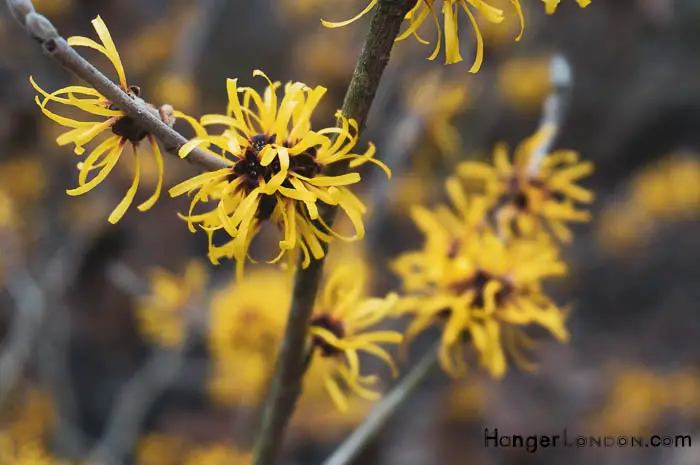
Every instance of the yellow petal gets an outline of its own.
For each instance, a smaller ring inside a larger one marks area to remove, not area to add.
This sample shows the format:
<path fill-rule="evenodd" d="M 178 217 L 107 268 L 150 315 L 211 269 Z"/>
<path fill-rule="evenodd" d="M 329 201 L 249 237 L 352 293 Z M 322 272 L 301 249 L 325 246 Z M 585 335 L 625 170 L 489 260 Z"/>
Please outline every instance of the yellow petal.
<path fill-rule="evenodd" d="M 65 191 L 68 195 L 75 196 L 83 194 L 89 191 L 104 180 L 114 167 L 118 161 L 124 148 L 124 144 L 120 142 L 119 144 L 115 145 L 105 159 L 106 163 L 100 172 L 92 179 L 87 183 L 76 188 Z"/>
<path fill-rule="evenodd" d="M 139 185 L 140 175 L 140 161 L 136 145 L 133 146 L 134 166 L 134 175 L 132 183 L 125 196 L 115 208 L 110 215 L 108 219 L 109 223 L 115 224 L 122 218 L 126 211 L 132 203 Z"/>
<path fill-rule="evenodd" d="M 148 138 L 153 151 L 156 162 L 157 170 L 157 184 L 153 194 L 145 201 L 137 207 L 139 211 L 147 211 L 153 206 L 158 199 L 160 195 L 162 187 L 164 166 L 163 165 L 163 158 L 159 148 L 159 146 L 155 139 L 150 134 Z"/>
<path fill-rule="evenodd" d="M 371 0 L 367 7 L 354 17 L 348 20 L 340 22 L 329 22 L 322 19 L 321 21 L 324 26 L 330 28 L 337 28 L 345 26 L 352 23 L 356 21 L 362 17 L 370 11 L 376 4 L 378 0 Z"/>
<path fill-rule="evenodd" d="M 106 50 L 105 54 L 110 60 L 114 66 L 119 77 L 119 81 L 122 87 L 126 92 L 127 88 L 127 83 L 123 66 L 115 45 L 109 32 L 105 24 L 99 15 L 92 21 L 93 26 L 95 29 Z"/>

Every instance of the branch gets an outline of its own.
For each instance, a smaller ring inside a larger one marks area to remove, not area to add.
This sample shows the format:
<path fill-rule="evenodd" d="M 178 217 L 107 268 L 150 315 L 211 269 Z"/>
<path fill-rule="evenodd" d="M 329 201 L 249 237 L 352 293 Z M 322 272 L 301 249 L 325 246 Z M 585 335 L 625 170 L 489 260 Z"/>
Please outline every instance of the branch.
<path fill-rule="evenodd" d="M 572 73 L 570 65 L 567 59 L 562 55 L 557 54 L 552 57 L 550 64 L 550 79 L 553 89 L 543 105 L 543 112 L 540 124 L 540 128 L 551 125 L 553 129 L 549 138 L 542 143 L 533 153 L 528 171 L 531 176 L 537 173 L 540 164 L 549 152 L 558 133 L 572 86 Z"/>
<path fill-rule="evenodd" d="M 104 465 L 121 465 L 138 440 L 150 408 L 165 391 L 173 386 L 184 364 L 187 351 L 196 339 L 189 319 L 187 325 L 187 333 L 182 344 L 173 350 L 158 348 L 142 365 L 134 375 L 124 386 L 111 408 L 110 417 L 105 428 L 103 436 L 90 453 L 86 462 Z M 124 292 L 136 298 L 148 292 L 148 284 L 125 264 L 118 262 L 109 269 L 108 274 L 113 283 Z M 189 303 L 186 309 L 190 317 L 199 312 Z"/>
<path fill-rule="evenodd" d="M 45 54 L 88 83 L 139 124 L 143 128 L 162 142 L 166 151 L 178 157 L 178 149 L 187 142 L 186 138 L 160 120 L 146 105 L 132 98 L 74 50 L 58 32 L 51 22 L 44 16 L 36 12 L 30 0 L 6 0 L 8 7 L 15 18 L 24 28 L 29 35 L 40 43 Z M 201 149 L 197 148 L 190 153 L 186 159 L 204 169 L 211 171 L 230 167 L 229 163 L 211 155 Z"/>
<path fill-rule="evenodd" d="M 301 390 L 301 383 L 304 371 L 305 345 L 308 327 L 320 281 L 324 260 L 313 260 L 307 269 L 303 269 L 299 266 L 296 275 L 287 325 L 271 382 L 261 413 L 261 423 L 255 440 L 253 465 L 272 465 L 280 452 L 285 429 L 292 415 Z M 383 73 L 389 61 L 391 50 L 405 15 L 416 2 L 412 0 L 380 0 L 375 7 L 364 44 L 347 90 L 341 111 L 345 117 L 356 119 L 360 131 L 363 130 Z M 328 225 L 332 225 L 336 208 L 323 204 L 320 213 Z M 333 175 L 342 174 L 346 166 L 336 166 L 325 174 Z M 324 243 L 324 253 L 329 247 Z"/>
<path fill-rule="evenodd" d="M 123 463 L 125 457 L 132 449 L 142 429 L 143 423 L 149 412 L 149 408 L 167 388 L 171 386 L 175 378 L 180 371 L 183 361 L 183 351 L 168 352 L 160 349 L 149 358 L 122 390 L 112 408 L 112 412 L 103 437 L 91 452 L 86 463 L 96 463 L 108 465 L 118 465 Z"/>
<path fill-rule="evenodd" d="M 434 347 L 426 354 L 419 361 L 411 370 L 374 408 L 361 424 L 355 430 L 321 465 L 345 465 L 352 462 L 376 436 L 392 416 L 415 391 L 420 384 L 432 371 L 437 365 L 437 347 Z"/>

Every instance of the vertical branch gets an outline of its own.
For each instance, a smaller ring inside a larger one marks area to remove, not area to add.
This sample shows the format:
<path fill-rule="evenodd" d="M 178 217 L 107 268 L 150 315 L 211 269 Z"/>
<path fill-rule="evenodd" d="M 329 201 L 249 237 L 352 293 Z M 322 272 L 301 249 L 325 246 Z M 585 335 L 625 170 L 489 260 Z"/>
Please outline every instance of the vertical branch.
<path fill-rule="evenodd" d="M 303 376 L 307 330 L 322 273 L 323 263 L 323 259 L 312 261 L 307 269 L 299 268 L 296 274 L 288 321 L 268 393 L 262 408 L 260 426 L 255 440 L 253 465 L 272 465 L 280 452 L 285 429 L 293 413 L 295 405 L 301 391 L 301 380 Z M 360 132 L 364 128 L 370 108 L 389 60 L 392 47 L 404 17 L 415 2 L 411 0 L 380 0 L 374 9 L 365 41 L 347 90 L 341 111 L 345 117 L 356 119 Z M 332 225 L 336 209 L 325 205 L 320 212 L 327 224 Z M 331 175 L 339 174 L 346 168 L 339 166 L 329 170 Z M 324 251 L 328 251 L 325 243 Z"/>
<path fill-rule="evenodd" d="M 547 98 L 543 106 L 543 111 L 540 123 L 540 129 L 547 127 L 551 127 L 551 132 L 547 138 L 540 146 L 535 149 L 531 157 L 531 162 L 527 172 L 532 176 L 539 170 L 540 164 L 549 152 L 558 134 L 561 122 L 572 86 L 572 73 L 570 65 L 568 61 L 563 55 L 557 54 L 552 57 L 550 65 L 550 78 L 553 89 L 551 93 Z"/>

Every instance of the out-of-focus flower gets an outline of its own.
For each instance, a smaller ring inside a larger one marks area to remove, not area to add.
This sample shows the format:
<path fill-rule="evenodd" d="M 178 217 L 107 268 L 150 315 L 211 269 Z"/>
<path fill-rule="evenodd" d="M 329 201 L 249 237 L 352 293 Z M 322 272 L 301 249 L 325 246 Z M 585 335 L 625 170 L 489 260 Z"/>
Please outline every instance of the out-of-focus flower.
<path fill-rule="evenodd" d="M 192 110 L 197 99 L 197 89 L 193 80 L 190 76 L 179 75 L 175 74 L 166 74 L 158 79 L 154 87 L 154 96 L 157 101 L 167 101 L 176 108 L 186 112 Z"/>
<path fill-rule="evenodd" d="M 252 452 L 242 452 L 230 446 L 218 444 L 213 445 L 202 446 L 195 449 L 189 453 L 182 465 L 248 465 L 252 463 Z"/>
<path fill-rule="evenodd" d="M 695 154 L 680 153 L 672 155 L 637 174 L 633 179 L 625 195 L 606 207 L 603 213 L 597 234 L 599 242 L 607 249 L 614 252 L 624 251 L 644 243 L 660 222 L 682 220 L 700 216 L 700 163 Z"/>
<path fill-rule="evenodd" d="M 545 10 L 547 14 L 553 14 L 556 10 L 557 7 L 562 0 L 542 0 L 545 5 Z M 583 8 L 587 7 L 591 2 L 591 0 L 576 0 L 579 6 Z"/>
<path fill-rule="evenodd" d="M 210 304 L 210 321 L 209 344 L 214 356 L 223 357 L 242 348 L 266 354 L 273 358 L 277 351 L 277 345 L 281 338 L 287 318 L 286 312 L 291 296 L 291 285 L 287 275 L 276 270 L 254 270 L 241 280 L 232 283 L 215 293 Z"/>
<path fill-rule="evenodd" d="M 3 431 L 0 434 L 0 464 L 25 465 L 68 465 L 68 463 L 58 459 L 48 452 L 41 442 L 33 441 L 19 441 L 14 439 Z"/>
<path fill-rule="evenodd" d="M 449 420 L 454 421 L 467 421 L 476 419 L 483 413 L 487 394 L 487 388 L 482 379 L 470 379 L 463 382 L 455 383 L 450 384 L 448 393 L 445 400 L 446 415 Z"/>
<path fill-rule="evenodd" d="M 344 412 L 348 410 L 346 395 L 342 386 L 346 386 L 351 392 L 370 400 L 377 399 L 380 394 L 371 388 L 379 379 L 375 376 L 361 376 L 358 352 L 362 351 L 380 358 L 391 366 L 394 376 L 398 374 L 397 369 L 390 355 L 378 344 L 382 343 L 399 344 L 403 338 L 401 334 L 395 331 L 367 331 L 367 329 L 381 322 L 393 308 L 399 297 L 395 294 L 390 294 L 383 298 L 368 298 L 364 296 L 366 281 L 366 265 L 359 261 L 346 263 L 335 268 L 328 278 L 314 311 L 309 330 L 312 351 L 311 370 L 318 369 L 322 371 L 323 382 L 328 392 L 338 409 Z"/>
<path fill-rule="evenodd" d="M 274 362 L 269 355 L 249 349 L 242 349 L 219 357 L 214 360 L 207 386 L 207 391 L 210 397 L 216 404 L 224 406 L 244 406 L 257 405 L 272 373 Z"/>
<path fill-rule="evenodd" d="M 2 190 L 0 190 L 0 228 L 3 229 L 8 228 L 12 228 L 16 226 L 18 222 L 17 211 L 16 207 L 11 197 L 6 193 Z"/>
<path fill-rule="evenodd" d="M 665 373 L 661 373 L 640 367 L 615 367 L 615 373 L 609 395 L 600 414 L 595 416 L 589 426 L 594 434 L 618 434 L 639 435 L 650 434 L 658 424 L 664 414 L 673 411 L 682 414 L 689 420 L 694 420 L 700 417 L 700 376 L 696 370 L 678 370 Z"/>
<path fill-rule="evenodd" d="M 180 465 L 187 450 L 185 442 L 181 437 L 159 433 L 150 433 L 139 440 L 136 453 L 136 463 L 139 465 Z"/>
<path fill-rule="evenodd" d="M 437 43 L 429 59 L 434 60 L 438 55 L 441 48 L 443 32 L 444 32 L 445 64 L 461 63 L 462 59 L 459 48 L 458 23 L 458 15 L 460 7 L 466 13 L 473 27 L 476 37 L 476 56 L 470 72 L 475 73 L 480 69 L 483 59 L 483 39 L 475 17 L 474 11 L 486 20 L 495 23 L 500 23 L 504 20 L 503 10 L 494 7 L 483 0 L 417 0 L 415 5 L 408 13 L 405 19 L 409 21 L 409 26 L 395 40 L 402 40 L 413 35 L 420 43 L 429 44 L 418 33 L 418 29 L 431 16 L 435 23 L 438 34 Z M 377 4 L 377 0 L 372 0 L 362 12 L 347 21 L 335 22 L 322 21 L 325 26 L 332 28 L 342 27 L 354 22 L 366 14 Z M 444 17 L 442 29 L 438 18 L 437 7 L 438 3 L 442 3 L 442 12 Z M 513 5 L 523 24 L 522 11 L 518 0 L 514 0 Z M 516 38 L 519 40 L 523 32 Z"/>
<path fill-rule="evenodd" d="M 48 17 L 54 17 L 67 14 L 71 12 L 75 5 L 73 0 L 34 0 L 33 3 L 37 11 Z"/>
<path fill-rule="evenodd" d="M 645 170 L 632 181 L 630 202 L 657 219 L 670 220 L 694 216 L 700 213 L 700 162 L 695 154 L 686 154 L 680 153 L 667 158 L 657 165 Z"/>
<path fill-rule="evenodd" d="M 475 181 L 481 184 L 480 188 L 490 198 L 494 199 L 493 210 L 497 212 L 497 219 L 500 234 L 523 236 L 531 236 L 544 230 L 545 222 L 560 241 L 569 242 L 573 239 L 566 222 L 585 222 L 590 220 L 590 213 L 586 210 L 578 210 L 575 202 L 588 203 L 593 202 L 593 192 L 576 185 L 577 181 L 593 172 L 592 162 L 580 162 L 576 151 L 566 150 L 555 151 L 549 154 L 538 153 L 543 144 L 550 138 L 554 128 L 550 125 L 545 125 L 533 136 L 522 142 L 515 151 L 513 162 L 509 161 L 507 147 L 503 144 L 499 144 L 494 151 L 494 166 L 483 162 L 470 161 L 461 163 L 457 168 L 458 176 L 468 183 L 468 188 L 472 188 Z"/>
<path fill-rule="evenodd" d="M 351 74 L 354 69 L 356 61 L 356 46 L 353 33 L 348 30 L 343 30 L 329 36 L 326 30 L 322 28 L 303 37 L 294 45 L 292 61 L 296 69 L 312 78 L 317 82 L 323 82 L 328 84 L 337 83 L 344 86 L 347 82 L 347 76 Z M 325 101 L 320 101 L 319 106 L 324 105 Z"/>
<path fill-rule="evenodd" d="M 137 465 L 250 465 L 253 455 L 249 452 L 244 452 L 228 445 L 216 443 L 208 444 L 202 444 L 194 443 L 181 436 L 158 433 L 150 433 L 140 441 L 137 454 Z"/>
<path fill-rule="evenodd" d="M 58 145 L 75 144 L 75 154 L 80 155 L 85 152 L 84 146 L 106 131 L 111 129 L 112 135 L 97 145 L 83 162 L 79 163 L 79 187 L 66 191 L 70 195 L 79 195 L 90 191 L 106 178 L 120 159 L 127 142 L 131 143 L 133 150 L 135 173 L 132 184 L 125 196 L 109 216 L 109 222 L 114 223 L 119 221 L 133 201 L 139 182 L 139 156 L 136 148 L 143 139 L 148 139 L 159 167 L 159 181 L 152 196 L 138 206 L 139 211 L 149 210 L 159 198 L 162 181 L 162 157 L 157 142 L 130 117 L 116 107 L 96 90 L 90 87 L 80 86 L 69 86 L 58 90 L 50 94 L 39 87 L 30 76 L 31 85 L 45 98 L 36 97 L 36 101 L 44 115 L 63 126 L 72 129 L 57 138 Z M 124 69 L 119 55 L 109 32 L 102 19 L 98 16 L 92 23 L 102 43 L 98 43 L 86 37 L 77 36 L 68 38 L 69 45 L 76 47 L 81 46 L 95 49 L 107 57 L 115 68 L 121 89 L 133 99 L 140 99 L 140 88 L 127 85 Z M 59 115 L 46 108 L 49 102 L 59 103 L 95 116 L 106 117 L 104 121 L 82 121 Z M 149 105 L 150 110 L 170 125 L 174 124 L 175 113 L 171 106 L 165 105 L 159 109 Z M 87 180 L 88 175 L 95 170 L 99 170 L 91 180 Z"/>
<path fill-rule="evenodd" d="M 209 347 L 214 359 L 212 375 L 208 383 L 209 394 L 217 402 L 224 405 L 247 405 L 256 403 L 269 378 L 284 330 L 291 293 L 291 287 L 288 275 L 277 270 L 254 270 L 239 281 L 233 282 L 213 295 L 210 305 Z"/>
<path fill-rule="evenodd" d="M 29 386 L 18 390 L 12 397 L 12 406 L 2 415 L 5 421 L 2 428 L 4 433 L 19 443 L 41 442 L 51 426 L 54 416 L 54 407 L 50 395 L 40 388 Z"/>
<path fill-rule="evenodd" d="M 159 345 L 171 348 L 181 345 L 185 339 L 192 305 L 202 299 L 207 282 L 208 274 L 204 264 L 196 260 L 192 260 L 188 264 L 181 278 L 163 269 L 158 268 L 151 271 L 150 276 L 150 295 L 139 299 L 137 314 L 141 330 L 146 337 Z"/>
<path fill-rule="evenodd" d="M 168 60 L 172 54 L 173 48 L 177 41 L 173 36 L 173 32 L 179 30 L 183 20 L 168 16 L 159 21 L 150 24 L 135 35 L 127 42 L 123 45 L 124 55 L 124 61 L 132 72 L 142 76 L 150 67 Z"/>
<path fill-rule="evenodd" d="M 507 366 L 504 350 L 505 346 L 518 363 L 526 368 L 531 365 L 521 354 L 521 348 L 529 348 L 533 343 L 521 329 L 526 325 L 536 325 L 545 328 L 562 343 L 568 341 L 568 332 L 565 326 L 566 313 L 547 297 L 542 288 L 542 279 L 563 275 L 566 269 L 551 241 L 544 239 L 520 239 L 505 241 L 484 224 L 480 214 L 483 210 L 477 198 L 471 203 L 452 181 L 448 186 L 448 191 L 461 213 L 449 215 L 445 206 L 433 212 L 420 208 L 413 209 L 413 218 L 426 236 L 426 242 L 422 250 L 407 252 L 398 257 L 392 264 L 392 269 L 401 277 L 406 294 L 401 299 L 396 309 L 413 313 L 415 318 L 405 333 L 409 340 L 436 322 L 443 321 L 444 326 L 439 354 L 440 364 L 446 372 L 457 377 L 466 370 L 463 355 L 466 337 L 470 338 L 482 364 L 493 376 L 500 377 L 505 373 Z M 455 222 L 460 216 L 464 220 Z"/>
<path fill-rule="evenodd" d="M 5 162 L 0 165 L 0 185 L 4 191 L 13 197 L 17 201 L 22 203 L 38 199 L 43 194 L 47 184 L 47 176 L 45 165 L 40 160 L 35 157 L 27 155 L 20 158 L 14 158 Z"/>
<path fill-rule="evenodd" d="M 287 24 L 291 21 L 302 21 L 309 18 L 313 18 L 317 22 L 317 17 L 319 10 L 324 8 L 336 10 L 340 9 L 343 11 L 348 10 L 348 7 L 353 7 L 354 1 L 330 2 L 323 0 L 281 0 L 275 3 L 276 11 L 282 23 Z"/>
<path fill-rule="evenodd" d="M 235 79 L 229 79 L 227 83 L 229 102 L 226 115 L 211 114 L 202 117 L 201 124 L 191 120 L 197 136 L 181 148 L 180 155 L 184 157 L 195 147 L 200 146 L 211 154 L 230 163 L 231 167 L 199 175 L 180 184 L 169 191 L 172 196 L 195 192 L 186 219 L 192 232 L 198 223 L 209 235 L 209 258 L 216 265 L 221 257 L 234 258 L 237 262 L 238 276 L 242 274 L 250 243 L 265 220 L 271 221 L 283 231 L 283 238 L 279 243 L 279 254 L 269 262 L 277 262 L 289 251 L 301 251 L 304 256 L 303 266 L 307 267 L 313 257 L 317 260 L 325 255 L 321 242 L 330 242 L 334 237 L 350 241 L 364 238 L 364 227 L 362 216 L 366 209 L 362 203 L 346 186 L 360 182 L 360 174 L 355 172 L 337 176 L 320 174 L 326 166 L 349 160 L 350 169 L 370 161 L 377 163 L 390 175 L 389 169 L 373 158 L 375 150 L 373 145 L 362 155 L 351 153 L 358 139 L 358 124 L 337 113 L 341 126 L 313 131 L 310 120 L 316 106 L 326 91 L 323 87 L 310 88 L 298 81 L 285 84 L 283 98 L 278 101 L 277 91 L 281 86 L 280 82 L 273 83 L 260 71 L 255 71 L 253 76 L 263 76 L 269 85 L 262 95 L 249 87 L 239 88 Z M 325 224 L 318 211 L 318 201 L 331 205 L 336 205 L 347 214 L 355 228 L 355 236 L 343 237 Z M 214 210 L 201 214 L 192 213 L 198 203 L 212 199 L 218 200 Z M 232 240 L 221 246 L 213 244 L 213 233 L 223 230 Z M 220 135 L 207 134 L 203 126 L 221 125 L 225 128 Z M 212 145 L 222 153 L 217 153 L 208 149 Z M 321 230 L 314 223 L 316 219 L 321 223 Z"/>
<path fill-rule="evenodd" d="M 457 157 L 461 148 L 462 139 L 458 131 L 451 122 L 456 115 L 466 110 L 468 101 L 467 90 L 467 85 L 462 82 L 450 82 L 445 79 L 441 70 L 433 70 L 418 79 L 414 79 L 406 96 L 406 103 L 409 111 L 420 118 L 430 139 L 440 149 L 441 153 L 453 159 Z"/>
<path fill-rule="evenodd" d="M 393 179 L 395 193 L 389 201 L 391 202 L 391 208 L 394 213 L 398 215 L 405 216 L 405 212 L 409 210 L 416 205 L 426 203 L 439 193 L 439 182 L 433 182 L 434 178 L 430 173 L 425 173 L 417 169 Z"/>
<path fill-rule="evenodd" d="M 550 60 L 546 58 L 515 58 L 505 62 L 498 70 L 498 85 L 501 95 L 506 102 L 514 107 L 528 110 L 539 109 L 543 101 L 551 90 L 550 67 Z"/>

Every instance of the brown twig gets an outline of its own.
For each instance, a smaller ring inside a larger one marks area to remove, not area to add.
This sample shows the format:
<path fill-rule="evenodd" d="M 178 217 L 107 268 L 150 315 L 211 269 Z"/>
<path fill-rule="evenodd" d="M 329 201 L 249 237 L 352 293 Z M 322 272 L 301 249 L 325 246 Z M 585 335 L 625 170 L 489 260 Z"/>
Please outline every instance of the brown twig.
<path fill-rule="evenodd" d="M 40 43 L 45 54 L 88 83 L 129 116 L 138 122 L 140 126 L 162 142 L 166 151 L 177 156 L 179 148 L 186 143 L 187 139 L 163 122 L 144 104 L 137 99 L 133 99 L 68 45 L 65 39 L 59 35 L 52 23 L 44 16 L 36 12 L 30 0 L 6 0 L 7 5 L 15 18 L 24 28 L 29 35 Z M 190 153 L 186 159 L 204 169 L 211 171 L 231 167 L 226 161 L 213 156 L 202 150 L 197 148 Z"/>
<path fill-rule="evenodd" d="M 288 321 L 269 390 L 262 408 L 261 423 L 255 440 L 253 465 L 272 465 L 280 452 L 285 429 L 291 417 L 301 390 L 301 382 L 304 370 L 305 345 L 308 326 L 321 277 L 324 263 L 323 259 L 312 261 L 306 270 L 299 267 L 296 274 Z M 413 0 L 380 0 L 374 9 L 368 32 L 341 109 L 344 116 L 355 119 L 361 131 L 364 127 L 383 73 L 389 61 L 391 49 L 406 14 L 415 3 Z M 320 213 L 327 224 L 332 225 L 335 214 L 335 208 L 323 204 Z M 345 167 L 337 166 L 327 174 L 334 175 L 341 174 Z M 326 243 L 323 251 L 327 251 Z"/>

